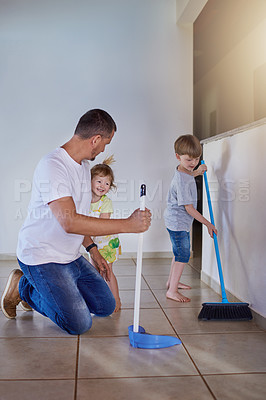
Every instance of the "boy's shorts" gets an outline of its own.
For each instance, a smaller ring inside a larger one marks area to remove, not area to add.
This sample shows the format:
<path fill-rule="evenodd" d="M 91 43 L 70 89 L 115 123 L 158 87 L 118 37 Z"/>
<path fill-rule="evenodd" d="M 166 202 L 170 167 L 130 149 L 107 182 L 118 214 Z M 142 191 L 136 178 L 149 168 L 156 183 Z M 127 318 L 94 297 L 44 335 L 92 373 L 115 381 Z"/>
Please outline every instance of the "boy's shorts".
<path fill-rule="evenodd" d="M 167 230 L 169 233 L 172 245 L 173 251 L 175 257 L 175 261 L 179 262 L 186 263 L 189 261 L 190 255 L 190 233 L 186 231 L 172 231 L 167 228 Z"/>

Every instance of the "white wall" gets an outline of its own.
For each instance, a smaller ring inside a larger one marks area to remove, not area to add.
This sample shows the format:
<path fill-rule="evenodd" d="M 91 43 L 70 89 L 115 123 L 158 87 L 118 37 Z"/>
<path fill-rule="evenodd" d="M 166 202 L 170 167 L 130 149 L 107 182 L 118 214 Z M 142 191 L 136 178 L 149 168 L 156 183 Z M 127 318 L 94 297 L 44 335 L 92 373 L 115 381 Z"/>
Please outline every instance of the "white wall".
<path fill-rule="evenodd" d="M 218 239 L 224 275 L 226 289 L 240 300 L 250 303 L 252 309 L 262 316 L 266 317 L 265 295 L 266 291 L 266 275 L 265 262 L 266 258 L 265 231 L 266 222 L 265 213 L 265 205 L 266 191 L 264 166 L 266 162 L 266 123 L 265 119 L 239 133 L 213 141 L 208 142 L 204 144 L 204 158 L 208 168 L 208 177 L 213 207 L 215 221 L 218 231 Z M 213 242 L 208 235 L 207 230 L 203 230 L 202 277 L 208 284 L 210 280 L 219 281 Z M 209 220 L 209 215 L 204 188 L 204 214 Z"/>
<path fill-rule="evenodd" d="M 155 215 L 152 226 L 144 239 L 144 251 L 170 251 L 171 247 L 164 226 L 162 215 L 167 191 L 175 164 L 173 142 L 178 135 L 192 131 L 192 28 L 181 28 L 176 25 L 176 0 L 47 0 L 43 2 L 34 0 L 0 0 L 0 51 L 1 55 L 0 70 L 1 87 L 0 104 L 0 132 L 1 138 L 0 161 L 1 183 L 0 218 L 0 253 L 15 253 L 18 230 L 25 217 L 30 195 L 30 186 L 34 168 L 41 157 L 70 138 L 80 116 L 89 109 L 99 107 L 107 110 L 117 122 L 118 131 L 112 143 L 107 150 L 107 154 L 114 153 L 117 162 L 113 168 L 119 185 L 115 203 L 116 215 L 128 215 L 128 211 L 138 207 L 139 180 L 144 179 L 148 185 L 149 205 Z M 136 235 L 125 235 L 122 240 L 124 253 L 136 251 Z"/>

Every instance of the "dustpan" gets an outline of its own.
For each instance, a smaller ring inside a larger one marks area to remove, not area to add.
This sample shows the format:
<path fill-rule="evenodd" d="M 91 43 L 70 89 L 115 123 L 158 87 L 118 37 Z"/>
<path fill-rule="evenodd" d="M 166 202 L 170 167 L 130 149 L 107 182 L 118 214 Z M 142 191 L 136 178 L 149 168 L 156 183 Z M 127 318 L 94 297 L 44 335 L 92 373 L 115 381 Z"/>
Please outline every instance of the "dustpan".
<path fill-rule="evenodd" d="M 178 338 L 169 336 L 159 335 L 154 335 L 147 333 L 143 327 L 139 325 L 140 300 L 141 288 L 142 261 L 143 234 L 144 233 L 140 233 L 138 243 L 137 262 L 136 275 L 135 290 L 134 313 L 134 318 L 133 325 L 128 326 L 128 332 L 131 346 L 136 348 L 151 349 L 157 349 L 169 347 L 176 345 L 181 344 L 181 342 Z M 140 191 L 140 210 L 145 210 L 146 185 L 142 183 Z"/>

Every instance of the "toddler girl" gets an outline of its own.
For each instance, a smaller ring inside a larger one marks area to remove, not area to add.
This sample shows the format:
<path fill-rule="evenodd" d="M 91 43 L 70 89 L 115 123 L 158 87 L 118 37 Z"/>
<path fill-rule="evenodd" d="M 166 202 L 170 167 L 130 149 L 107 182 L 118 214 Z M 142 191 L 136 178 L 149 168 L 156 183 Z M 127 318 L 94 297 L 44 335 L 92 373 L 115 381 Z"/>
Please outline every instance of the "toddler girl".
<path fill-rule="evenodd" d="M 92 199 L 91 203 L 90 216 L 102 218 L 110 218 L 113 210 L 112 200 L 106 195 L 109 191 L 111 189 L 115 188 L 113 171 L 109 165 L 114 162 L 113 156 L 111 156 L 104 160 L 102 164 L 95 165 L 91 170 L 91 183 Z M 111 272 L 110 281 L 107 283 L 116 301 L 115 313 L 121 309 L 121 301 L 119 296 L 119 292 L 117 280 L 113 272 L 112 265 L 118 258 L 121 253 L 121 247 L 119 239 L 117 235 L 108 235 L 106 236 L 92 237 L 93 241 L 97 244 L 99 252 L 109 264 Z"/>

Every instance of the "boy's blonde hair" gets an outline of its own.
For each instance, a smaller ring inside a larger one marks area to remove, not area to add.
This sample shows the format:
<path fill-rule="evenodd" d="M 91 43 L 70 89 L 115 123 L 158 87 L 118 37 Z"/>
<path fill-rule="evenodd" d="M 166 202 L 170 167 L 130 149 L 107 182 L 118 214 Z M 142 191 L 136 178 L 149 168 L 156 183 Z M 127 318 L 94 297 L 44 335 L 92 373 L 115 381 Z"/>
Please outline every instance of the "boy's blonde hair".
<path fill-rule="evenodd" d="M 201 156 L 202 152 L 202 148 L 200 143 L 196 136 L 195 136 L 188 134 L 187 135 L 183 135 L 181 136 L 175 141 L 174 146 L 175 153 L 179 155 L 187 155 L 191 157 L 192 158 L 196 158 Z"/>
<path fill-rule="evenodd" d="M 100 164 L 96 164 L 96 165 L 92 167 L 91 172 L 91 179 L 93 179 L 96 175 L 104 177 L 110 176 L 110 189 L 115 188 L 116 188 L 116 185 L 114 183 L 114 175 L 113 171 L 109 165 L 114 163 L 116 161 L 115 160 L 112 154 L 111 156 L 107 158 Z"/>

